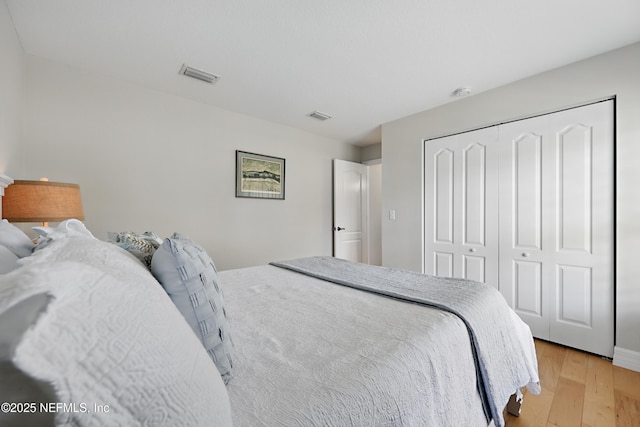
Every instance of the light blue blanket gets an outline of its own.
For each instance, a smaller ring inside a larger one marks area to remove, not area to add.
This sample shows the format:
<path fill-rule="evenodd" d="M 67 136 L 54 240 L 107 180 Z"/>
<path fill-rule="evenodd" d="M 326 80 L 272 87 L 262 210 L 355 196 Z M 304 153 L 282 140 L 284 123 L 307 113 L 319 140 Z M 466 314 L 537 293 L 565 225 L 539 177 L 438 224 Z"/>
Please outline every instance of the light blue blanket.
<path fill-rule="evenodd" d="M 493 420 L 497 427 L 505 426 L 502 411 L 512 393 L 526 385 L 532 393 L 538 394 L 540 390 L 535 350 L 530 332 L 508 306 L 501 294 L 493 287 L 475 281 L 428 276 L 414 272 L 355 263 L 331 257 L 311 257 L 271 263 L 273 265 L 346 286 L 382 295 L 438 308 L 455 314 L 463 321 L 468 330 L 476 365 L 478 390 L 482 399 L 488 423 Z"/>

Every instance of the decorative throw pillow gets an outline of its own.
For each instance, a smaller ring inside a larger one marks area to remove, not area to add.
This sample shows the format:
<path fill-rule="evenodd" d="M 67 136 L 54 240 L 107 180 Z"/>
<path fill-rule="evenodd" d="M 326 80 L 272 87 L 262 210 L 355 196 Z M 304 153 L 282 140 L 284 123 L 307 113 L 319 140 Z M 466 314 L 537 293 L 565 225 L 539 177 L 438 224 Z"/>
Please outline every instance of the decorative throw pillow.
<path fill-rule="evenodd" d="M 10 223 L 5 219 L 0 222 L 0 244 L 8 248 L 20 258 L 26 257 L 31 255 L 35 245 L 31 240 L 24 232 L 14 225 Z"/>
<path fill-rule="evenodd" d="M 185 236 L 175 232 L 172 237 L 165 240 L 154 255 L 151 264 L 151 272 L 161 284 L 200 340 L 217 367 L 226 385 L 230 379 L 232 371 L 233 345 L 229 331 L 229 324 L 226 315 L 220 281 L 214 263 L 202 247 Z"/>
<path fill-rule="evenodd" d="M 140 260 L 147 268 L 151 269 L 151 261 L 155 252 L 163 242 L 154 232 L 146 232 L 142 234 L 137 234 L 133 232 L 108 232 L 108 240 L 126 250 Z"/>

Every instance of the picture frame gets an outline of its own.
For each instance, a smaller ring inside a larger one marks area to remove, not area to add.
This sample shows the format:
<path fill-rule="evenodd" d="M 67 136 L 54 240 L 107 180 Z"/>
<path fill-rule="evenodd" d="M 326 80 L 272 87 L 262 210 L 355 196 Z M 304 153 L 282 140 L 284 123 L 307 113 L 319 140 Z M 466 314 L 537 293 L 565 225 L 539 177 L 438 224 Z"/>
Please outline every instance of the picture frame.
<path fill-rule="evenodd" d="M 285 159 L 271 156 L 236 150 L 236 198 L 249 198 L 285 200 Z"/>

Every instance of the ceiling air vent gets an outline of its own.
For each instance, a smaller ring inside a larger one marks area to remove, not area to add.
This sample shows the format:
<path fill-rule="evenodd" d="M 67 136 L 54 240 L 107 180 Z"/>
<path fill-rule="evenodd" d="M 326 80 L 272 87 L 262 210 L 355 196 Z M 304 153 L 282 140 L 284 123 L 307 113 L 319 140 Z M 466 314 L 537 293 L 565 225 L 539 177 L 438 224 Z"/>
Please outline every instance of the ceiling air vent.
<path fill-rule="evenodd" d="M 179 75 L 180 74 L 212 84 L 216 83 L 220 77 L 202 70 L 197 69 L 184 65 L 180 69 Z"/>
<path fill-rule="evenodd" d="M 310 113 L 309 112 L 308 116 L 319 120 L 323 121 L 327 120 L 331 118 L 331 116 L 327 114 L 319 112 L 320 111 L 314 111 Z"/>
<path fill-rule="evenodd" d="M 471 88 L 469 87 L 460 87 L 453 91 L 451 95 L 454 97 L 462 97 L 470 95 L 472 92 Z"/>

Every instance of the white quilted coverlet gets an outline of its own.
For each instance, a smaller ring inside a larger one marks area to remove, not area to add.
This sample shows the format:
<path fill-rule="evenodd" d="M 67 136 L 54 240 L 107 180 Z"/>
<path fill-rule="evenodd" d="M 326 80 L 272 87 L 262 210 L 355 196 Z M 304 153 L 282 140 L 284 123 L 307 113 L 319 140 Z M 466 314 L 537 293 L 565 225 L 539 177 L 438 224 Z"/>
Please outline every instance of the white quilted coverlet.
<path fill-rule="evenodd" d="M 45 291 L 54 297 L 33 328 L 26 332 L 16 350 L 13 361 L 16 366 L 33 377 L 53 384 L 59 402 L 86 404 L 89 411 L 61 412 L 56 413 L 56 426 L 231 426 L 228 396 L 218 371 L 193 333 L 162 288 L 140 262 L 120 248 L 93 238 L 76 235 L 72 238 L 54 241 L 45 248 L 23 261 L 26 265 L 6 275 L 0 275 L 0 312 L 28 296 Z M 92 413 L 93 404 L 109 406 L 109 413 Z"/>
<path fill-rule="evenodd" d="M 272 266 L 262 266 L 245 269 L 224 271 L 220 275 L 236 351 L 233 380 L 228 387 L 235 426 L 405 426 L 470 427 L 487 425 L 475 381 L 476 375 L 467 329 L 455 315 L 415 304 L 395 300 L 329 283 Z"/>

